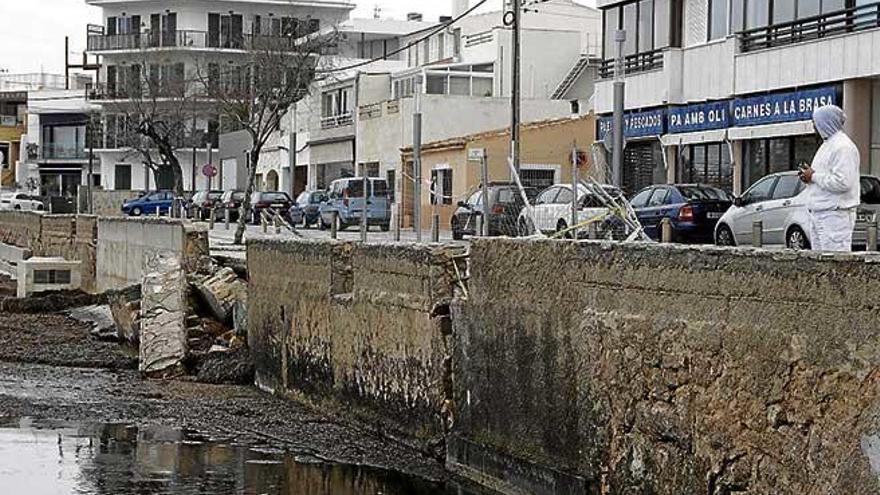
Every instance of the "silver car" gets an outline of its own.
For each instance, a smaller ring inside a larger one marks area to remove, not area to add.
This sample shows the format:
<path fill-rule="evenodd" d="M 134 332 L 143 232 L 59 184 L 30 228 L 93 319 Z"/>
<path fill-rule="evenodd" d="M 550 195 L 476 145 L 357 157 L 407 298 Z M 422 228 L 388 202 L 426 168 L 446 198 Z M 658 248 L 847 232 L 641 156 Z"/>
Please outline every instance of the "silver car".
<path fill-rule="evenodd" d="M 719 245 L 752 245 L 753 223 L 759 219 L 762 223 L 762 241 L 764 246 L 782 246 L 794 249 L 810 249 L 810 215 L 806 205 L 806 189 L 795 170 L 768 175 L 755 183 L 741 196 L 736 199 L 734 204 L 720 219 L 715 230 L 715 242 Z M 861 176 L 862 202 L 857 211 L 857 220 L 853 237 L 853 247 L 864 248 L 867 243 L 867 227 L 870 222 L 875 221 L 876 215 L 880 210 L 880 179 L 873 176 Z"/>

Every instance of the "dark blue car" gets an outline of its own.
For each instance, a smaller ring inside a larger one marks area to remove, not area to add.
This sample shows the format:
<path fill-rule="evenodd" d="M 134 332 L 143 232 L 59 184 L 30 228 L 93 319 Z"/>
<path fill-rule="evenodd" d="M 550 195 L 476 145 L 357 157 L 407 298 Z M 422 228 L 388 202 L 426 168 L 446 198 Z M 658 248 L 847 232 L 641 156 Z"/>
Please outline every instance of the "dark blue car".
<path fill-rule="evenodd" d="M 320 207 L 327 199 L 327 193 L 321 190 L 309 191 L 303 192 L 298 196 L 296 201 L 289 210 L 288 214 L 290 222 L 295 225 L 300 225 L 304 228 L 318 224 L 320 217 Z"/>
<path fill-rule="evenodd" d="M 121 209 L 124 214 L 131 216 L 154 215 L 158 212 L 161 215 L 167 215 L 170 211 L 174 198 L 174 194 L 169 191 L 149 192 L 136 199 L 125 201 Z"/>
<path fill-rule="evenodd" d="M 695 184 L 673 184 L 671 185 L 653 185 L 642 190 L 633 197 L 630 202 L 647 234 L 653 239 L 660 240 L 662 233 L 661 223 L 663 218 L 669 218 L 672 228 L 672 241 L 677 242 L 686 242 L 709 243 L 713 242 L 715 226 L 720 218 L 732 206 L 733 199 L 727 192 L 711 186 Z"/>

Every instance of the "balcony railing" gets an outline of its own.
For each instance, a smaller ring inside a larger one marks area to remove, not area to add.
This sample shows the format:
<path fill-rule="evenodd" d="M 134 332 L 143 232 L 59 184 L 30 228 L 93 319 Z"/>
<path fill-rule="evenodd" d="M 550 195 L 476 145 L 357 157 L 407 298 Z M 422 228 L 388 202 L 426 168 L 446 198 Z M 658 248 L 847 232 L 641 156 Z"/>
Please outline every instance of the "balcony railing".
<path fill-rule="evenodd" d="M 625 74 L 629 74 L 664 68 L 663 67 L 664 48 L 627 56 L 624 59 L 624 70 Z M 610 59 L 602 61 L 599 71 L 600 78 L 606 79 L 614 76 L 615 68 L 615 59 Z"/>
<path fill-rule="evenodd" d="M 793 44 L 805 41 L 880 27 L 880 3 L 873 3 L 847 9 L 826 13 L 789 22 L 747 30 L 739 33 L 740 47 L 742 52 L 747 52 L 767 48 Z"/>
<path fill-rule="evenodd" d="M 255 35 L 251 34 L 235 35 L 222 35 L 218 32 L 209 32 L 189 30 L 180 30 L 164 32 L 153 32 L 115 35 L 89 35 L 87 45 L 89 51 L 111 51 L 170 48 L 222 49 L 239 50 L 266 49 L 282 50 L 287 49 L 294 50 L 297 46 L 297 39 L 289 36 Z"/>
<path fill-rule="evenodd" d="M 180 98 L 184 97 L 186 90 L 186 82 L 170 82 L 167 86 L 160 87 L 153 93 L 149 92 L 146 87 L 133 84 L 110 84 L 102 83 L 94 85 L 88 90 L 86 95 L 88 100 L 93 100 L 97 101 L 106 100 L 151 99 L 165 99 Z"/>
<path fill-rule="evenodd" d="M 351 111 L 346 113 L 340 114 L 335 116 L 323 117 L 321 120 L 321 129 L 329 129 L 347 126 L 353 123 L 353 117 Z"/>
<path fill-rule="evenodd" d="M 44 143 L 42 149 L 41 158 L 45 160 L 57 160 L 61 159 L 66 160 L 83 160 L 88 158 L 88 152 L 83 144 L 76 145 L 57 143 Z"/>

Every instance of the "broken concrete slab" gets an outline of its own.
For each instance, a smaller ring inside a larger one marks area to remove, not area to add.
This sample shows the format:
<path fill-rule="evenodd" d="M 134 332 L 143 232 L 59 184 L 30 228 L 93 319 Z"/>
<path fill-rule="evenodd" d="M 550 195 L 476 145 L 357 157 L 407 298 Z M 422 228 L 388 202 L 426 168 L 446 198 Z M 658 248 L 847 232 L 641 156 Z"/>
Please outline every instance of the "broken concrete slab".
<path fill-rule="evenodd" d="M 114 342 L 119 341 L 119 333 L 109 305 L 105 304 L 94 305 L 71 309 L 66 312 L 68 316 L 76 320 L 87 324 L 91 326 L 90 334 L 95 338 L 102 341 L 109 341 Z"/>
<path fill-rule="evenodd" d="M 213 316 L 219 321 L 226 324 L 233 324 L 233 308 L 236 302 L 246 300 L 247 287 L 232 268 L 221 268 L 213 274 L 204 279 L 193 282 L 193 287 L 201 299 L 207 306 Z"/>
<path fill-rule="evenodd" d="M 109 291 L 107 297 L 108 303 L 111 314 L 116 326 L 118 339 L 136 348 L 139 346 L 140 336 L 141 287 L 139 284 L 117 291 Z"/>
<path fill-rule="evenodd" d="M 187 287 L 185 274 L 181 256 L 172 252 L 147 252 L 144 262 L 144 273 L 140 317 L 140 371 L 147 376 L 156 377 L 178 376 L 184 372 L 183 361 L 187 353 L 187 330 L 186 325 L 187 299 L 186 295 Z"/>

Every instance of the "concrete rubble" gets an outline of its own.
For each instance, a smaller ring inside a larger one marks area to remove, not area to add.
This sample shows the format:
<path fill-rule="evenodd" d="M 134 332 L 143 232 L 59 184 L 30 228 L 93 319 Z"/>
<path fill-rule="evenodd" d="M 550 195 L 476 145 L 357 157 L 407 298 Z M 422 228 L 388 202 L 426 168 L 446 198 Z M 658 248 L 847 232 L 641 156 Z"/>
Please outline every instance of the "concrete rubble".
<path fill-rule="evenodd" d="M 66 312 L 68 316 L 76 320 L 87 324 L 91 326 L 90 335 L 98 340 L 104 341 L 115 342 L 119 341 L 119 334 L 109 305 L 105 304 L 81 307 L 72 309 Z"/>
<path fill-rule="evenodd" d="M 196 293 L 205 304 L 215 318 L 220 322 L 231 325 L 233 321 L 233 309 L 236 303 L 247 299 L 247 286 L 231 268 L 221 268 L 214 273 L 200 280 L 193 281 L 192 285 Z"/>
<path fill-rule="evenodd" d="M 163 377 L 184 374 L 183 362 L 187 352 L 186 314 L 187 310 L 186 287 L 186 278 L 180 257 L 174 253 L 164 252 L 147 253 L 145 259 L 140 316 L 141 322 L 140 347 L 140 370 L 144 375 Z"/>

